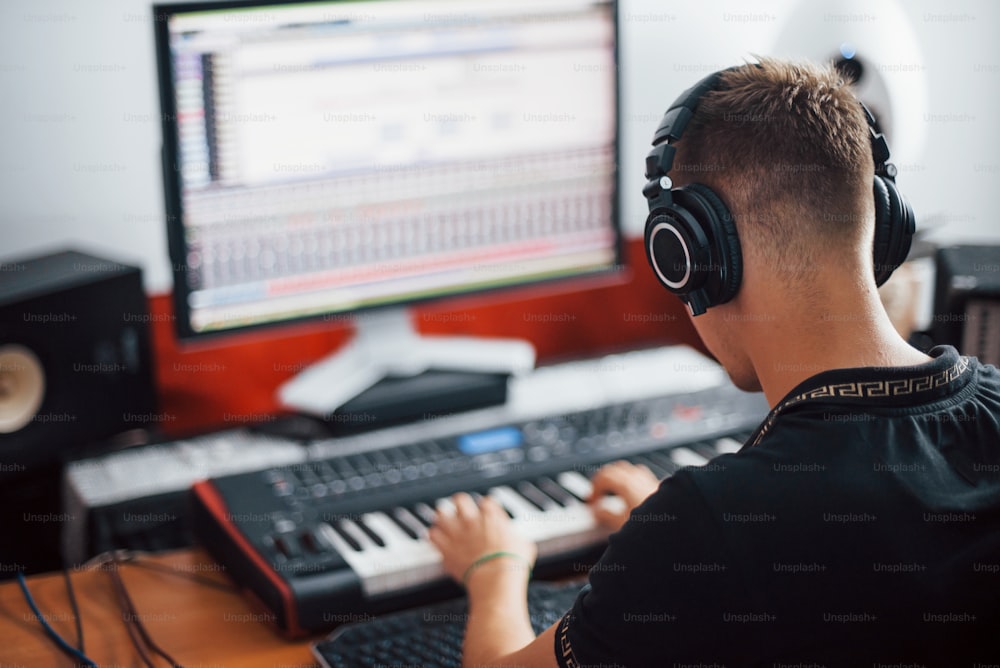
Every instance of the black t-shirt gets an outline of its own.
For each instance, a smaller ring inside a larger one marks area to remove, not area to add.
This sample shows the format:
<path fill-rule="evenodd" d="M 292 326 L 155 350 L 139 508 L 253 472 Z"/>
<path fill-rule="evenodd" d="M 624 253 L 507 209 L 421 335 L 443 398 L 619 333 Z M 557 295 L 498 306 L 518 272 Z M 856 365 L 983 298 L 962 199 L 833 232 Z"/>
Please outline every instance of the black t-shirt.
<path fill-rule="evenodd" d="M 557 629 L 555 649 L 560 666 L 766 667 L 833 666 L 938 666 L 951 667 L 1000 664 L 1000 372 L 946 346 L 932 349 L 933 361 L 917 367 L 844 369 L 820 374 L 799 385 L 776 407 L 739 452 L 675 474 L 634 511 L 590 573 L 590 582 Z"/>

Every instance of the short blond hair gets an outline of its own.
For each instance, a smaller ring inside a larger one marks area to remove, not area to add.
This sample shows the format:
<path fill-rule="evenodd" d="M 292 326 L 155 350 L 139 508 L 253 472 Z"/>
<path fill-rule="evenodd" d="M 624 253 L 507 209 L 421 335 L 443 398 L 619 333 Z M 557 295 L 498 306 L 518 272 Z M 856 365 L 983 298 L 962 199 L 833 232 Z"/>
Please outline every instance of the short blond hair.
<path fill-rule="evenodd" d="M 758 64 L 747 64 L 722 73 L 716 89 L 702 96 L 693 119 L 677 144 L 678 152 L 671 175 L 712 187 L 724 200 L 734 217 L 745 253 L 755 255 L 778 271 L 796 277 L 810 270 L 822 252 L 852 252 L 866 242 L 870 256 L 873 210 L 872 184 L 874 173 L 869 126 L 860 103 L 835 67 L 761 57 Z"/>

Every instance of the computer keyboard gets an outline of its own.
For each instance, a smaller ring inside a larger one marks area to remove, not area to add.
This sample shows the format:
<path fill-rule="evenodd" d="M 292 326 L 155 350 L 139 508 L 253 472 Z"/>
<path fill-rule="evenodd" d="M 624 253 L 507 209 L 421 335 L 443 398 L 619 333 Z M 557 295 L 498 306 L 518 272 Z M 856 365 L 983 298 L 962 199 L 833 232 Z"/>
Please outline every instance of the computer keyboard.
<path fill-rule="evenodd" d="M 462 598 L 378 617 L 367 621 L 350 623 L 340 627 L 329 636 L 313 646 L 313 653 L 325 668 L 374 668 L 378 666 L 410 666 L 426 668 L 448 668 L 460 666 L 465 625 L 468 609 L 466 600 Z M 531 583 L 528 590 L 528 609 L 533 630 L 538 634 L 559 620 L 572 606 L 584 582 L 580 581 L 559 584 L 540 582 Z"/>

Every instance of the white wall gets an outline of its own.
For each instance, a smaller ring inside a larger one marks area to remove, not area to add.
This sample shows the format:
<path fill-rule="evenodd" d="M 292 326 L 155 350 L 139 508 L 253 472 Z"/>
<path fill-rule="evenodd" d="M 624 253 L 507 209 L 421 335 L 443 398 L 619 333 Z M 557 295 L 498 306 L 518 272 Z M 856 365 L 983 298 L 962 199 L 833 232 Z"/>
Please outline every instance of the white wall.
<path fill-rule="evenodd" d="M 1000 241 L 1000 226 L 994 217 L 996 191 L 1000 178 L 1000 4 L 992 0 L 907 0 L 902 8 L 893 0 L 781 0 L 750 2 L 735 0 L 622 0 L 623 135 L 624 223 L 630 234 L 638 234 L 645 218 L 641 168 L 649 140 L 664 109 L 680 91 L 705 74 L 757 54 L 815 56 L 834 52 L 844 40 L 854 42 L 859 55 L 877 55 L 878 70 L 892 98 L 895 135 L 889 141 L 902 172 L 898 184 L 914 205 L 920 224 L 935 224 L 934 238 L 944 241 Z M 159 150 L 160 140 L 150 4 L 133 0 L 3 0 L 0 15 L 0 259 L 72 244 L 143 265 L 150 292 L 168 291 L 171 283 L 164 228 Z"/>

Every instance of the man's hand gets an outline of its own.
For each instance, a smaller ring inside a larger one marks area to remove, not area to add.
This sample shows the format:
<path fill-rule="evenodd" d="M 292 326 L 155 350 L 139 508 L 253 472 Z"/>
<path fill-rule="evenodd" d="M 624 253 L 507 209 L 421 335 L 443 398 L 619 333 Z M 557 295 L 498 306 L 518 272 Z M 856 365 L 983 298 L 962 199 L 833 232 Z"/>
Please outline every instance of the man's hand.
<path fill-rule="evenodd" d="M 533 565 L 537 556 L 536 545 L 519 534 L 503 508 L 493 498 L 485 497 L 477 504 L 469 494 L 460 493 L 450 497 L 456 509 L 454 513 L 438 511 L 433 525 L 429 530 L 428 537 L 432 544 L 442 553 L 444 568 L 455 579 L 460 582 L 470 566 L 482 556 L 497 552 L 510 552 L 522 558 L 501 557 L 482 564 L 469 574 L 469 583 L 475 582 L 478 571 L 494 571 L 500 568 L 516 568 L 525 572 L 525 583 L 528 569 Z"/>
<path fill-rule="evenodd" d="M 659 481 L 647 466 L 637 466 L 625 461 L 617 461 L 604 466 L 596 472 L 592 479 L 593 491 L 591 496 L 588 500 L 598 521 L 616 531 L 622 527 L 632 510 L 646 499 L 659 485 Z M 605 497 L 609 494 L 619 497 L 624 503 L 612 504 L 604 502 Z"/>
<path fill-rule="evenodd" d="M 445 570 L 460 583 L 467 572 L 466 585 L 469 607 L 462 661 L 462 666 L 513 666 L 555 668 L 557 664 L 554 651 L 555 623 L 536 640 L 527 609 L 528 571 L 535 562 L 537 551 L 535 544 L 521 536 L 499 503 L 487 496 L 477 503 L 469 494 L 460 493 L 450 497 L 455 512 L 439 510 L 428 534 L 429 539 L 441 553 Z M 512 554 L 487 560 L 468 572 L 469 567 L 482 557 L 498 552 Z"/>

